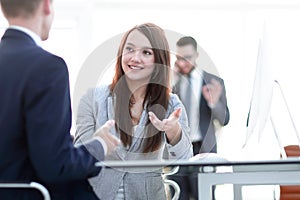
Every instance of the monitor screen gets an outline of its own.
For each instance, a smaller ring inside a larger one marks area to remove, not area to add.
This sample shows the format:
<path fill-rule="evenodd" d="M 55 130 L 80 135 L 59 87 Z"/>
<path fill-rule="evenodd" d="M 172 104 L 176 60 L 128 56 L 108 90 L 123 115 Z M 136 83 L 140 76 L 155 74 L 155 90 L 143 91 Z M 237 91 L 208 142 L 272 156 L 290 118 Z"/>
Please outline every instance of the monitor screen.
<path fill-rule="evenodd" d="M 266 32 L 266 28 L 264 24 L 263 36 L 260 40 L 258 50 L 256 70 L 254 78 L 251 101 L 250 103 L 250 107 L 247 120 L 247 129 L 246 138 L 244 146 L 246 145 L 248 140 L 252 137 L 257 137 L 258 142 L 260 138 L 266 124 L 269 118 L 270 108 L 271 108 L 272 96 L 273 92 L 274 80 L 272 76 L 270 62 L 270 51 L 268 48 L 268 40 Z"/>

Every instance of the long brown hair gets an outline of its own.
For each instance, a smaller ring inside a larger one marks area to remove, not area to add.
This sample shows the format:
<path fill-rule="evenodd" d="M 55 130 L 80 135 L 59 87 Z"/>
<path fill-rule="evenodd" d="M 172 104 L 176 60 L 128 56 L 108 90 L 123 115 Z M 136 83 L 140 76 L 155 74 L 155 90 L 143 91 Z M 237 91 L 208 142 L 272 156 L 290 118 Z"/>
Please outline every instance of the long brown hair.
<path fill-rule="evenodd" d="M 128 147 L 132 144 L 133 132 L 133 124 L 130 116 L 129 107 L 130 101 L 132 94 L 128 87 L 127 83 L 124 77 L 125 74 L 122 68 L 122 53 L 127 40 L 128 36 L 132 31 L 137 30 L 147 37 L 151 44 L 154 55 L 154 59 L 155 67 L 151 76 L 150 82 L 147 85 L 145 98 L 143 104 L 146 108 L 148 112 L 152 111 L 162 120 L 165 116 L 169 101 L 170 85 L 170 55 L 169 46 L 163 29 L 152 23 L 146 23 L 134 27 L 125 33 L 120 44 L 118 51 L 114 77 L 110 87 L 114 102 L 116 129 L 120 134 L 120 138 L 124 145 Z M 151 123 L 148 118 L 145 128 L 145 133 L 143 141 L 143 153 L 150 152 L 157 150 L 161 144 L 162 140 L 162 132 L 156 129 Z"/>

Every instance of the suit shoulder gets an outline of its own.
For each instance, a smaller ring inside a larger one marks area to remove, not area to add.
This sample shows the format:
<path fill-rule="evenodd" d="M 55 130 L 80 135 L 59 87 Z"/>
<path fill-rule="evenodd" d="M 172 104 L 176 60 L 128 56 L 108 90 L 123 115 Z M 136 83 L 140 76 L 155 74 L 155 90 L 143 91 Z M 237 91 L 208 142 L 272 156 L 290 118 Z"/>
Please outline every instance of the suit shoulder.
<path fill-rule="evenodd" d="M 81 98 L 86 99 L 93 101 L 103 101 L 107 99 L 110 95 L 110 90 L 109 85 L 103 85 L 93 88 L 89 88 L 83 96 L 83 97 Z"/>
<path fill-rule="evenodd" d="M 27 72 L 28 76 L 26 75 L 30 87 L 39 87 L 39 85 L 45 87 L 52 87 L 58 84 L 68 85 L 69 83 L 69 74 L 67 66 L 64 60 L 61 58 L 42 49 L 36 49 L 31 56 L 30 54 L 28 57 L 26 67 L 27 65 L 27 69 L 26 74 Z M 31 58 L 30 63 L 28 60 Z M 32 57 L 33 54 L 35 57 Z"/>
<path fill-rule="evenodd" d="M 222 78 L 221 77 L 216 75 L 203 70 L 203 75 L 202 75 L 204 80 L 208 81 L 212 79 L 212 78 L 217 80 L 221 82 L 224 82 Z"/>
<path fill-rule="evenodd" d="M 181 104 L 181 100 L 179 98 L 177 94 L 171 93 L 170 92 L 170 96 L 169 105 L 170 105 L 174 107 L 175 107 L 180 104 Z"/>
<path fill-rule="evenodd" d="M 46 62 L 50 64 L 50 65 L 57 66 L 55 65 L 53 64 L 60 64 L 66 66 L 66 64 L 63 58 L 61 58 L 61 57 L 51 53 L 43 49 L 41 49 L 40 54 L 40 61 L 42 62 Z"/>
<path fill-rule="evenodd" d="M 28 57 L 32 59 L 31 64 L 31 70 L 36 71 L 34 72 L 45 74 L 54 72 L 58 72 L 59 71 L 68 74 L 68 71 L 67 66 L 64 60 L 64 59 L 45 50 L 41 48 L 35 48 L 35 49 Z"/>
<path fill-rule="evenodd" d="M 109 96 L 110 92 L 110 90 L 109 85 L 100 85 L 100 86 L 93 88 L 89 88 L 86 93 L 87 95 L 91 95 L 96 97 L 99 98 L 99 97 L 101 98 Z"/>

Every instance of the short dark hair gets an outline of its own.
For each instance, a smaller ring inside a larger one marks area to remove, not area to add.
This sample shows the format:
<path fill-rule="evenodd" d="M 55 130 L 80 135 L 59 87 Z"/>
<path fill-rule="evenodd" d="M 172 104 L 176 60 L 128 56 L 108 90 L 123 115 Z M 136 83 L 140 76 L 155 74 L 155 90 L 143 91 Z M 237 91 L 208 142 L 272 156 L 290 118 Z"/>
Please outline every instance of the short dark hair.
<path fill-rule="evenodd" d="M 193 37 L 189 36 L 185 36 L 181 38 L 177 41 L 176 45 L 180 47 L 188 45 L 192 45 L 197 52 L 197 43 L 195 39 Z"/>
<path fill-rule="evenodd" d="M 16 17 L 20 16 L 27 17 L 31 16 L 35 12 L 42 0 L 0 0 L 1 7 L 5 17 Z"/>

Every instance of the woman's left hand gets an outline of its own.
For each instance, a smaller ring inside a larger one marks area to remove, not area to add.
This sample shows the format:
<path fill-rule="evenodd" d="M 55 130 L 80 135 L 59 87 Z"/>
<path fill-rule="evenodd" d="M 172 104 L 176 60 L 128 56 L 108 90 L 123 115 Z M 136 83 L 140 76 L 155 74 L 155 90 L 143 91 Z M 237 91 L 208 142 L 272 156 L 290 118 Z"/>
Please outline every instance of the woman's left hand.
<path fill-rule="evenodd" d="M 170 144 L 173 145 L 177 144 L 180 141 L 181 137 L 181 127 L 179 123 L 179 118 L 181 114 L 181 108 L 178 108 L 166 119 L 161 120 L 157 118 L 157 117 L 153 112 L 149 112 L 149 118 L 151 122 L 154 126 L 156 128 L 160 131 L 162 131 L 166 132 L 167 138 Z"/>

